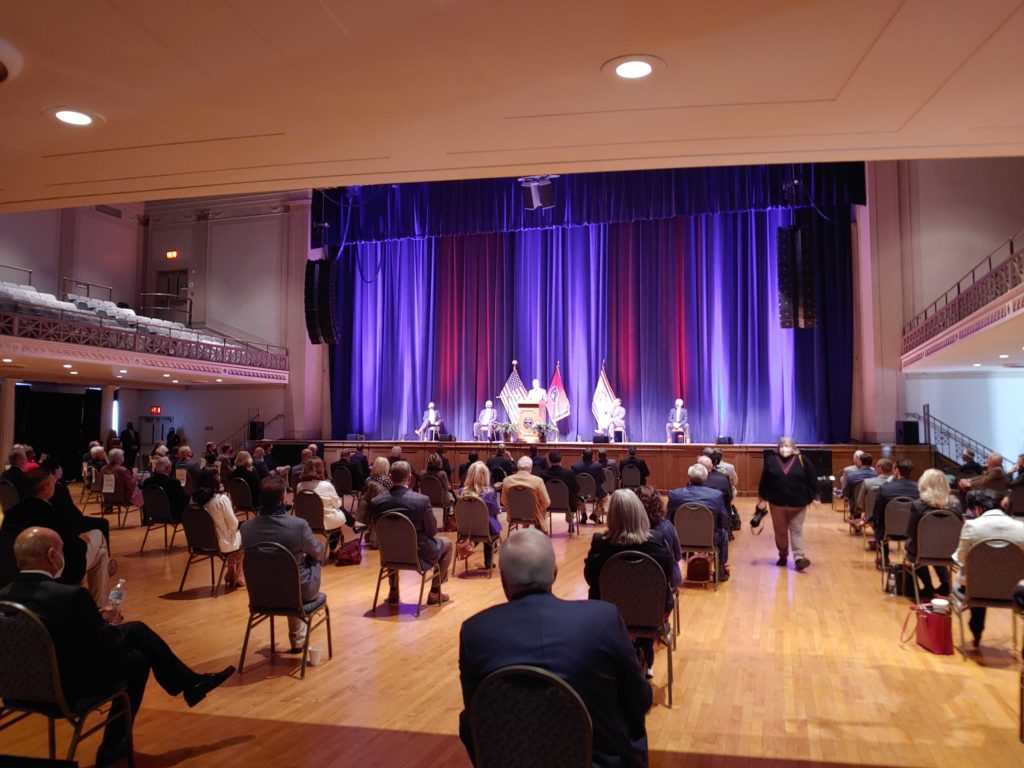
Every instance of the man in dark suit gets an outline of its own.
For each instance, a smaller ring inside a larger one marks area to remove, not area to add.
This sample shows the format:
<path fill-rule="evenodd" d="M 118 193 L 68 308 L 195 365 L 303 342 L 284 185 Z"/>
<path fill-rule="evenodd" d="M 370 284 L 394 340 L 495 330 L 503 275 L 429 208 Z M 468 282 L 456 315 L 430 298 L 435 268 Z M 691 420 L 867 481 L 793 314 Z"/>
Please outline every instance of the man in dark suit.
<path fill-rule="evenodd" d="M 538 448 L 536 444 L 531 444 L 529 450 L 529 456 L 533 465 L 532 474 L 541 475 L 549 469 L 549 463 L 546 457 L 539 453 Z"/>
<path fill-rule="evenodd" d="M 197 486 L 199 474 L 201 468 L 199 459 L 195 457 L 191 447 L 187 445 L 181 445 L 178 450 L 178 456 L 173 468 L 176 474 L 177 470 L 182 469 L 186 471 L 191 479 L 193 488 Z"/>
<path fill-rule="evenodd" d="M 900 496 L 905 496 L 916 500 L 919 496 L 917 483 L 909 478 L 913 470 L 913 463 L 908 459 L 900 459 L 895 462 L 893 474 L 893 479 L 879 487 L 870 521 L 874 532 L 875 541 L 881 541 L 885 535 L 884 508 L 889 501 Z"/>
<path fill-rule="evenodd" d="M 709 474 L 702 484 L 706 487 L 721 491 L 726 510 L 728 511 L 733 502 L 733 488 L 731 483 L 726 475 L 720 472 L 715 471 L 714 463 L 711 458 L 703 455 L 697 459 L 697 463 L 704 467 Z"/>
<path fill-rule="evenodd" d="M 0 480 L 10 482 L 18 492 L 21 499 L 27 496 L 25 474 L 23 468 L 27 461 L 27 457 L 23 449 L 19 448 L 15 448 L 10 453 L 8 457 L 8 462 L 10 466 L 0 475 Z"/>
<path fill-rule="evenodd" d="M 468 461 L 459 465 L 458 480 L 459 484 L 464 484 L 465 482 L 466 475 L 470 466 L 479 460 L 479 456 L 477 452 L 473 451 L 468 454 Z"/>
<path fill-rule="evenodd" d="M 188 504 L 189 500 L 183 487 L 176 478 L 171 476 L 171 464 L 169 458 L 164 455 L 154 460 L 153 472 L 142 484 L 142 489 L 153 488 L 160 488 L 166 493 L 169 503 L 171 516 L 176 522 L 180 522 L 185 508 Z"/>
<path fill-rule="evenodd" d="M 602 469 L 602 475 L 604 469 L 609 469 L 612 473 L 617 486 L 619 478 L 619 464 L 614 460 L 608 459 L 607 449 L 602 448 L 598 450 L 597 457 L 597 463 Z"/>
<path fill-rule="evenodd" d="M 877 471 L 873 468 L 874 458 L 869 452 L 861 451 L 855 458 L 855 468 L 846 474 L 846 480 L 843 490 L 843 496 L 854 506 L 861 484 L 866 480 L 877 477 Z"/>
<path fill-rule="evenodd" d="M 120 435 L 121 447 L 125 454 L 125 463 L 130 468 L 134 468 L 135 464 L 141 445 L 140 436 L 133 424 L 130 420 Z"/>
<path fill-rule="evenodd" d="M 450 482 L 453 477 L 453 472 L 451 464 L 446 455 L 443 445 L 438 445 L 435 452 L 440 457 L 441 463 L 441 467 L 448 477 Z"/>
<path fill-rule="evenodd" d="M 635 446 L 628 447 L 628 457 L 620 463 L 620 477 L 627 467 L 634 466 L 640 471 L 641 486 L 647 484 L 647 479 L 650 473 L 648 467 L 643 459 L 636 457 L 637 450 Z"/>
<path fill-rule="evenodd" d="M 359 463 L 362 468 L 362 478 L 370 478 L 370 464 L 368 458 L 365 453 L 365 446 L 362 444 L 358 444 L 351 457 L 351 460 Z"/>
<path fill-rule="evenodd" d="M 976 459 L 974 451 L 970 449 L 964 449 L 961 455 L 963 462 L 960 466 L 957 473 L 959 477 L 971 477 L 983 474 L 985 469 Z"/>
<path fill-rule="evenodd" d="M 516 473 L 516 466 L 512 461 L 504 443 L 499 443 L 495 455 L 487 460 L 486 464 L 492 476 L 492 481 L 497 481 Z M 496 470 L 500 470 L 500 477 L 495 478 Z"/>
<path fill-rule="evenodd" d="M 436 520 L 428 497 L 410 490 L 411 468 L 407 462 L 399 461 L 392 465 L 389 476 L 393 485 L 388 493 L 382 494 L 370 502 L 368 510 L 374 522 L 387 512 L 400 512 L 412 521 L 417 533 L 418 553 L 421 567 L 428 568 L 436 564 L 440 567 L 440 578 L 434 578 L 428 600 L 428 605 L 436 605 L 448 601 L 448 596 L 441 592 L 441 583 L 447 580 L 453 551 L 451 540 L 437 535 Z M 388 602 L 395 605 L 399 602 L 398 578 L 395 574 L 391 579 Z"/>
<path fill-rule="evenodd" d="M 652 693 L 618 610 L 611 604 L 596 600 L 570 601 L 557 598 L 550 593 L 557 572 L 551 540 L 539 530 L 527 529 L 514 532 L 501 549 L 499 564 L 503 588 L 509 602 L 489 608 L 464 621 L 460 634 L 460 675 L 465 709 L 460 713 L 460 736 L 472 760 L 474 756 L 469 707 L 478 686 L 490 673 L 511 665 L 538 666 L 560 677 L 580 695 L 593 722 L 593 766 L 646 766 L 648 762 L 644 716 L 652 704 Z"/>
<path fill-rule="evenodd" d="M 175 656 L 164 640 L 143 622 L 123 622 L 118 605 L 98 609 L 85 589 L 55 581 L 64 569 L 63 541 L 54 530 L 33 526 L 20 533 L 15 541 L 15 554 L 20 572 L 15 581 L 0 591 L 0 600 L 21 604 L 38 615 L 50 633 L 58 662 L 62 689 L 72 707 L 81 700 L 110 694 L 121 685 L 126 685 L 133 719 L 138 712 L 151 669 L 162 688 L 172 696 L 182 695 L 190 707 L 195 706 L 211 691 L 233 674 L 235 668 L 230 666 L 215 674 L 197 674 Z M 104 737 L 96 756 L 97 767 L 111 765 L 127 754 L 125 718 L 118 718 L 106 726 Z"/>
<path fill-rule="evenodd" d="M 260 510 L 257 516 L 240 527 L 242 549 L 248 548 L 264 542 L 280 543 L 294 555 L 299 569 L 301 597 L 304 603 L 316 600 L 320 592 L 321 574 L 321 564 L 327 544 L 315 536 L 306 520 L 286 514 L 285 502 L 286 480 L 279 475 L 270 475 L 260 483 Z M 289 617 L 289 635 L 292 653 L 301 652 L 306 636 L 306 626 L 300 619 Z"/>
<path fill-rule="evenodd" d="M 344 468 L 348 470 L 351 477 L 353 490 L 357 491 L 362 488 L 364 483 L 368 476 L 363 474 L 363 467 L 360 462 L 353 460 L 350 452 L 343 450 L 338 460 L 329 465 L 332 479 L 336 468 Z"/>
<path fill-rule="evenodd" d="M 593 450 L 587 449 L 582 452 L 581 460 L 571 465 L 572 472 L 577 475 L 586 474 L 592 477 L 595 484 L 597 503 L 594 511 L 589 518 L 596 523 L 600 520 L 600 513 L 603 508 L 603 501 L 608 494 L 603 485 L 604 476 L 602 467 L 593 460 Z"/>
<path fill-rule="evenodd" d="M 51 502 L 56 490 L 56 478 L 50 469 L 39 467 L 26 474 L 26 496 L 7 511 L 0 529 L 6 534 L 5 539 L 10 540 L 30 527 L 43 527 L 56 531 L 62 540 L 62 549 L 66 566 L 59 577 L 62 584 L 79 586 L 86 577 L 90 593 L 98 606 L 107 599 L 109 568 L 109 553 L 105 538 L 99 530 L 89 530 L 71 515 L 55 507 Z"/>
<path fill-rule="evenodd" d="M 689 486 L 670 490 L 668 498 L 667 519 L 675 523 L 675 517 L 681 506 L 687 503 L 701 504 L 711 510 L 714 516 L 714 537 L 720 570 L 719 581 L 727 581 L 730 575 L 727 569 L 729 532 L 731 531 L 731 520 L 721 491 L 705 485 L 709 475 L 708 469 L 701 462 L 691 466 L 688 471 Z"/>
<path fill-rule="evenodd" d="M 543 476 L 547 480 L 560 480 L 567 486 L 570 504 L 574 505 L 574 511 L 578 510 L 583 504 L 580 494 L 576 475 L 573 471 L 562 466 L 562 458 L 560 453 L 556 451 L 551 451 L 548 456 L 550 466 Z M 574 519 L 571 512 L 567 517 L 567 521 L 572 529 Z"/>

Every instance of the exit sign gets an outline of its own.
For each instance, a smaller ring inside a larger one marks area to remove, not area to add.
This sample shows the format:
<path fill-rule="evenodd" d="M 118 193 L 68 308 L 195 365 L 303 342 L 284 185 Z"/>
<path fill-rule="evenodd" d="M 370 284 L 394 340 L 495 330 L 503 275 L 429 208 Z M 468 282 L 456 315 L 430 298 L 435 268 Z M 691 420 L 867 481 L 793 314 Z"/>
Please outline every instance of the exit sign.
<path fill-rule="evenodd" d="M 162 407 L 158 405 L 150 406 L 149 411 L 151 415 L 160 415 L 162 412 Z"/>

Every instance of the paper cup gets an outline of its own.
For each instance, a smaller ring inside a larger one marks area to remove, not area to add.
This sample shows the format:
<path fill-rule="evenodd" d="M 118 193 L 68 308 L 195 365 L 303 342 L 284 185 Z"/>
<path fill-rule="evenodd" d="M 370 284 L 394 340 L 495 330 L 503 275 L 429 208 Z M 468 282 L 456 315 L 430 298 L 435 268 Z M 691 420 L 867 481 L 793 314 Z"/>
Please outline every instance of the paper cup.
<path fill-rule="evenodd" d="M 942 598 L 936 598 L 931 601 L 931 606 L 934 613 L 949 613 L 949 601 Z"/>
<path fill-rule="evenodd" d="M 308 650 L 308 664 L 312 666 L 317 666 L 321 663 L 322 648 L 318 646 L 311 646 Z"/>

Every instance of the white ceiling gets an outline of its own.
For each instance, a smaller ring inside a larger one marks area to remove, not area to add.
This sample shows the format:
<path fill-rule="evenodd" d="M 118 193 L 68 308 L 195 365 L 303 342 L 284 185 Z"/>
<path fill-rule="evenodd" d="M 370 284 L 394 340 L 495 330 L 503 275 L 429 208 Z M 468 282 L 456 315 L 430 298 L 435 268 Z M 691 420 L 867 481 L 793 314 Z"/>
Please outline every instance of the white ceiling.
<path fill-rule="evenodd" d="M 557 0 L 373 0 L 35 0 L 0 0 L 0 56 L 13 74 L 0 87 L 0 212 L 113 202 L 350 184 L 622 169 L 819 160 L 1024 155 L 1024 3 L 1014 0 L 730 0 Z M 616 82 L 601 72 L 602 62 L 626 53 L 653 53 L 668 65 L 644 82 Z M 61 105 L 98 113 L 104 120 L 85 129 L 60 125 L 44 112 Z"/>

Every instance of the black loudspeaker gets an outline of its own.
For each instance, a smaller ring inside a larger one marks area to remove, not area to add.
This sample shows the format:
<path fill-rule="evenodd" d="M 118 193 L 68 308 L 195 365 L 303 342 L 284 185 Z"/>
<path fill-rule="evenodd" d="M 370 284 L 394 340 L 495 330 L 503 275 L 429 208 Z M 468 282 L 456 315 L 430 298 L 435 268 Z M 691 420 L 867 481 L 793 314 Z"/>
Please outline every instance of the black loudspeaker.
<path fill-rule="evenodd" d="M 248 438 L 250 440 L 264 440 L 265 424 L 263 421 L 254 421 L 249 421 Z"/>
<path fill-rule="evenodd" d="M 345 439 L 347 441 L 361 441 L 365 440 L 365 435 L 361 434 L 353 433 L 347 433 Z"/>
<path fill-rule="evenodd" d="M 777 228 L 777 273 L 780 328 L 815 328 L 817 323 L 816 271 L 809 235 L 799 226 Z"/>
<path fill-rule="evenodd" d="M 336 343 L 340 335 L 337 314 L 337 286 L 339 267 L 338 262 L 330 260 L 307 261 L 305 270 L 304 293 L 306 329 L 310 340 L 313 344 L 325 343 Z"/>
<path fill-rule="evenodd" d="M 440 433 L 437 440 L 441 442 L 455 442 L 455 436 L 451 434 L 445 433 Z"/>
<path fill-rule="evenodd" d="M 594 435 L 592 442 L 595 444 L 606 444 L 610 443 L 610 438 L 606 435 Z"/>
<path fill-rule="evenodd" d="M 735 440 L 730 436 L 720 436 L 722 435 L 716 437 L 715 443 L 718 445 L 733 445 Z"/>
<path fill-rule="evenodd" d="M 911 420 L 909 421 L 895 421 L 896 443 L 900 445 L 920 445 L 919 422 Z"/>

